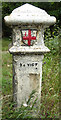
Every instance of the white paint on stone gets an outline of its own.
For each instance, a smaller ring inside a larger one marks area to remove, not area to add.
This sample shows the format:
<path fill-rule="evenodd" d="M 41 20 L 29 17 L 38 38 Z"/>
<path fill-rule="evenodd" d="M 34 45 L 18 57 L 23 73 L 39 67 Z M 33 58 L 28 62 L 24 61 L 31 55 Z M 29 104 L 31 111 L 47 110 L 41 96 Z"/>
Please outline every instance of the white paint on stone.
<path fill-rule="evenodd" d="M 40 53 L 38 54 L 49 52 L 50 50 L 45 46 L 39 46 L 33 45 L 35 46 L 29 46 L 31 47 L 25 46 L 14 46 L 9 49 L 9 52 L 12 53 L 25 53 L 23 54 L 28 53 L 32 53 L 36 54 Z M 17 45 L 17 44 L 16 43 L 16 45 Z"/>
<path fill-rule="evenodd" d="M 4 18 L 6 23 L 9 25 L 17 25 L 27 23 L 27 24 L 29 23 L 33 24 L 31 23 L 35 24 L 33 23 L 39 24 L 43 24 L 50 25 L 55 23 L 56 22 L 56 18 L 47 14 L 44 10 L 41 9 L 30 4 L 27 3 L 13 10 L 11 14 L 9 15 L 11 16 L 5 16 L 5 18 Z"/>
<path fill-rule="evenodd" d="M 29 97 L 32 91 L 35 90 L 36 90 L 36 97 L 40 98 L 41 92 L 41 87 L 42 73 L 42 65 L 43 55 L 39 56 L 41 55 L 34 55 L 34 54 L 30 56 L 30 54 L 26 55 L 20 55 L 22 56 L 18 55 L 14 56 L 15 66 L 15 70 L 14 72 L 16 76 L 14 76 L 14 83 L 16 78 L 17 79 L 16 84 L 14 87 L 14 92 L 16 88 L 17 91 L 15 92 L 17 93 L 15 97 L 14 95 L 14 100 L 17 99 L 17 106 L 19 107 L 22 103 L 26 103 L 27 99 L 29 99 Z"/>

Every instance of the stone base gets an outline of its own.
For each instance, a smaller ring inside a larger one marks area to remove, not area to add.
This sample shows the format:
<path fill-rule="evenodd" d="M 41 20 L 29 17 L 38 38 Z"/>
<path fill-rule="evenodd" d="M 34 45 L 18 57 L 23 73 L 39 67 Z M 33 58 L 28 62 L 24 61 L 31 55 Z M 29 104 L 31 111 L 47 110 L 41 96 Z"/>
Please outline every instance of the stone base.
<path fill-rule="evenodd" d="M 42 65 L 43 55 L 37 55 L 33 54 L 31 55 L 29 54 L 23 55 L 19 54 L 21 55 L 13 55 L 13 86 L 14 98 L 13 98 L 16 103 L 17 103 L 17 107 L 18 107 L 22 106 L 20 105 L 26 103 L 30 96 L 30 95 L 34 89 L 36 91 L 35 93 L 35 97 L 33 99 L 37 97 L 38 97 L 39 100 L 41 96 L 41 88 L 42 72 Z"/>

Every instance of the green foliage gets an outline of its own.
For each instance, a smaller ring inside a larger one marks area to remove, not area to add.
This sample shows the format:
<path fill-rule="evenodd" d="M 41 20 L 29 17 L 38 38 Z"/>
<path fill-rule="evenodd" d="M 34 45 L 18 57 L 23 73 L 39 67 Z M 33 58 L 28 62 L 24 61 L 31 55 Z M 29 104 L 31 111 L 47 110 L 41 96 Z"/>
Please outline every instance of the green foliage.
<path fill-rule="evenodd" d="M 53 37 L 51 37 L 50 29 L 46 30 L 45 39 L 45 45 L 50 49 L 50 53 L 45 54 L 44 60 L 43 63 L 43 71 L 42 86 L 42 99 L 41 97 L 42 101 L 41 99 L 42 104 L 41 105 L 41 109 L 42 117 L 47 118 L 58 118 L 59 116 L 59 111 L 58 113 L 59 109 L 59 36 L 60 30 L 58 27 L 57 33 L 58 34 L 53 34 Z M 57 31 L 55 29 L 54 33 Z M 55 36 L 56 35 L 58 36 Z"/>
<path fill-rule="evenodd" d="M 47 30 L 46 28 L 45 35 L 45 45 L 48 46 L 51 51 L 51 52 L 53 55 L 57 53 L 59 54 L 59 35 L 58 37 L 60 29 L 58 26 L 57 28 L 53 29 L 52 34 L 52 36 L 49 28 Z"/>
<path fill-rule="evenodd" d="M 3 115 L 3 119 L 1 120 L 12 119 L 16 119 L 14 120 L 23 119 L 29 119 L 34 117 L 32 113 L 34 112 L 32 111 L 38 111 L 35 109 L 38 109 L 34 107 L 37 100 L 38 99 L 33 100 L 33 102 L 32 99 L 34 99 L 34 96 L 35 92 L 34 90 L 31 94 L 29 99 L 27 103 L 27 106 L 26 106 L 22 104 L 20 108 L 18 109 L 13 107 L 15 106 L 13 105 L 17 104 L 9 101 L 7 104 L 8 105 L 5 105 L 7 100 L 7 97 L 6 100 L 4 98 L 4 102 Z M 33 104 L 32 102 L 32 106 L 28 103 L 31 103 L 32 100 Z M 8 111 L 8 112 L 7 113 L 7 111 Z"/>
<path fill-rule="evenodd" d="M 12 60 L 11 56 L 8 52 L 4 51 L 2 51 L 2 74 L 3 72 L 2 77 L 2 83 L 3 87 L 2 85 L 2 91 L 3 95 L 11 94 L 10 93 L 10 89 L 12 94 Z M 6 41 L 4 42 L 6 43 Z M 6 45 L 7 44 L 5 44 L 5 45 Z M 6 50 L 6 49 L 5 48 L 5 50 Z"/>
<path fill-rule="evenodd" d="M 9 46 L 12 40 L 10 39 L 12 38 L 3 38 L 2 41 L 2 51 L 8 51 Z"/>

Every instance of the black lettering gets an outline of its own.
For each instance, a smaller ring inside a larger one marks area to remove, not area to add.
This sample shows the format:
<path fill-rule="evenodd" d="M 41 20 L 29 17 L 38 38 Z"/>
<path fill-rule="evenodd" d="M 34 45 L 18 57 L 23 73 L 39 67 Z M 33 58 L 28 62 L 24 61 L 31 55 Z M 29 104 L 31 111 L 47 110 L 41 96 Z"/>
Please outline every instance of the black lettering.
<path fill-rule="evenodd" d="M 36 67 L 38 63 L 35 63 L 35 65 Z"/>
<path fill-rule="evenodd" d="M 27 64 L 28 66 L 30 65 L 28 64 Z"/>
<path fill-rule="evenodd" d="M 36 67 L 36 69 L 37 69 L 37 68 Z"/>
<path fill-rule="evenodd" d="M 23 66 L 25 67 L 25 63 Z"/>
<path fill-rule="evenodd" d="M 32 63 L 32 66 L 34 66 L 34 63 Z"/>
<path fill-rule="evenodd" d="M 20 62 L 20 67 L 22 67 L 22 64 Z"/>

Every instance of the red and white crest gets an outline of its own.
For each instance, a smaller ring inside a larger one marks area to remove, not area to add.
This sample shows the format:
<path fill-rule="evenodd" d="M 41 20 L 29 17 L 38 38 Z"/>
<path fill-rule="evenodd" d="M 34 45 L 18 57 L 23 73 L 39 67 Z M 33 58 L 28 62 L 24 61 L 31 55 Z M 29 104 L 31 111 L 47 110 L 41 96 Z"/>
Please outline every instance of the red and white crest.
<path fill-rule="evenodd" d="M 29 46 L 33 45 L 36 41 L 36 32 L 38 31 L 34 30 L 29 30 L 31 29 L 27 30 L 22 30 L 22 39 L 24 44 Z"/>

